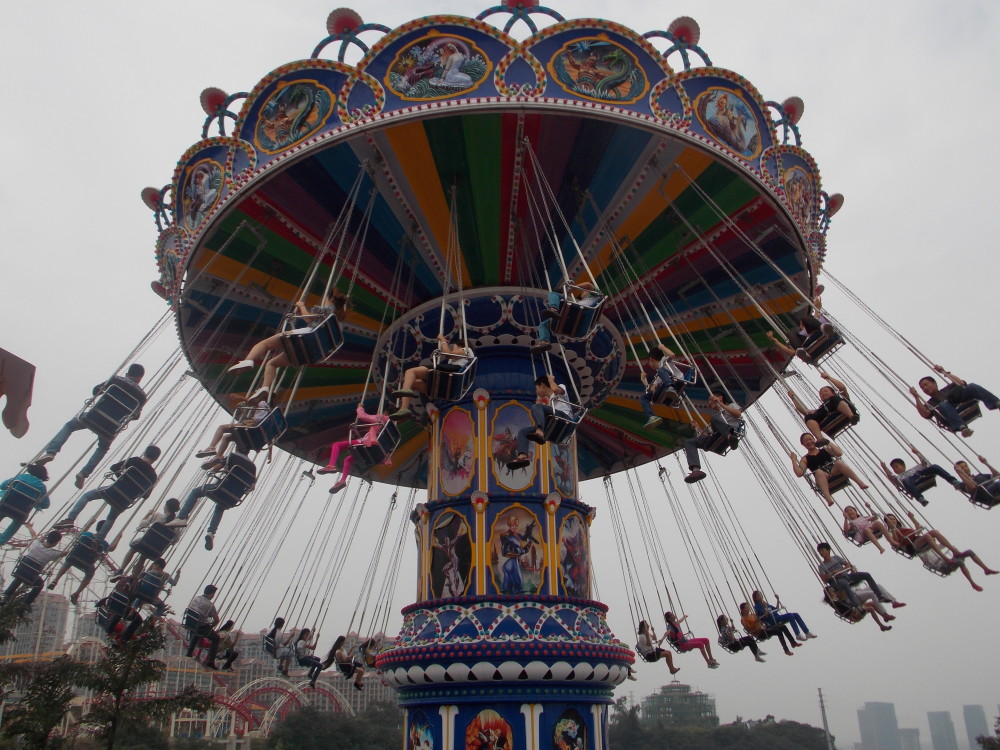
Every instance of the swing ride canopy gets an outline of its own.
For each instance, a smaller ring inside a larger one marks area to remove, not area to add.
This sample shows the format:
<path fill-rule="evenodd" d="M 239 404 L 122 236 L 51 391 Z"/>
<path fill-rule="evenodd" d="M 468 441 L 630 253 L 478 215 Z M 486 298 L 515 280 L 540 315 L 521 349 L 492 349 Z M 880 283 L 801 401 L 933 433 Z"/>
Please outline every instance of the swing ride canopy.
<path fill-rule="evenodd" d="M 183 154 L 168 187 L 142 193 L 159 225 L 157 292 L 175 306 L 180 339 L 195 374 L 229 410 L 252 381 L 225 373 L 257 341 L 273 334 L 302 293 L 314 304 L 328 283 L 349 294 L 352 308 L 342 324 L 346 343 L 327 362 L 284 377 L 276 402 L 289 404 L 282 448 L 317 461 L 321 447 L 345 436 L 359 401 L 374 409 L 387 381 L 391 391 L 404 368 L 426 360 L 440 328 L 452 332 L 464 307 L 468 339 L 480 355 L 505 357 L 532 344 L 538 306 L 550 287 L 592 279 L 609 298 L 593 339 L 567 342 L 562 357 L 588 413 L 577 433 L 580 480 L 605 474 L 673 452 L 692 430 L 692 412 L 658 406 L 665 426 L 647 431 L 638 401 L 640 365 L 656 338 L 694 361 L 701 378 L 687 394 L 703 407 L 707 384 L 722 384 L 733 399 L 748 405 L 770 386 L 785 361 L 764 336 L 773 326 L 789 328 L 823 258 L 825 230 L 841 199 L 824 194 L 815 162 L 799 144 L 800 100 L 767 101 L 742 76 L 711 64 L 690 18 L 644 34 L 598 19 L 565 20 L 554 11 L 526 3 L 489 8 L 477 18 L 432 15 L 395 28 L 365 23 L 350 10 L 334 11 L 312 56 L 272 70 L 248 92 L 204 91 L 204 137 Z M 391 467 L 377 467 L 375 477 L 420 486 L 427 433 L 413 422 L 406 425 Z M 494 396 L 525 389 L 526 377 L 505 379 L 495 362 L 475 385 Z M 352 48 L 363 55 L 355 66 L 342 62 Z M 484 20 L 497 14 L 507 21 L 502 31 Z M 528 29 L 526 39 L 510 36 L 513 27 Z"/>

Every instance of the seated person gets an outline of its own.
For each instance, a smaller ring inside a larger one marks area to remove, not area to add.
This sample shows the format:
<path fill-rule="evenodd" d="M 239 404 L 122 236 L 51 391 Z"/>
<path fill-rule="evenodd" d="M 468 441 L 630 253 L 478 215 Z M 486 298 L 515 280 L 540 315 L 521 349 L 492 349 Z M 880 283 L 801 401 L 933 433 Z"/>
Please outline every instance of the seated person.
<path fill-rule="evenodd" d="M 551 321 L 559 317 L 560 305 L 564 298 L 559 292 L 549 291 L 547 299 L 547 306 L 541 311 L 541 320 L 538 327 L 538 333 L 539 343 L 530 347 L 530 351 L 536 355 L 551 350 Z M 573 301 L 588 307 L 593 307 L 600 303 L 602 296 L 596 289 L 593 283 L 586 281 L 576 285 L 575 289 L 571 289 L 571 296 Z"/>
<path fill-rule="evenodd" d="M 680 624 L 687 619 L 686 615 L 678 618 L 670 611 L 664 613 L 666 628 L 665 637 L 682 652 L 693 650 L 699 650 L 705 660 L 708 667 L 714 669 L 720 665 L 712 655 L 710 642 L 704 638 L 688 638 L 680 628 Z"/>
<path fill-rule="evenodd" d="M 558 415 L 572 419 L 574 415 L 572 406 L 566 397 L 567 391 L 565 386 L 556 382 L 552 375 L 542 375 L 535 380 L 536 401 L 531 408 L 533 424 L 520 430 L 517 439 L 517 457 L 507 463 L 507 467 L 512 470 L 520 469 L 529 465 L 531 461 L 529 453 L 528 440 L 544 445 L 544 432 L 547 418 L 552 415 Z"/>
<path fill-rule="evenodd" d="M 56 524 L 54 528 L 69 528 L 74 526 L 77 518 L 83 511 L 87 504 L 96 499 L 110 499 L 107 518 L 97 523 L 96 532 L 98 538 L 105 539 L 113 523 L 124 509 L 116 507 L 117 503 L 129 504 L 140 498 L 147 499 L 151 494 L 158 475 L 152 465 L 161 453 L 160 448 L 151 444 L 144 451 L 141 457 L 134 456 L 111 465 L 110 470 L 116 478 L 113 483 L 96 488 L 83 493 L 67 514 L 66 518 Z M 134 491 L 142 487 L 147 487 L 141 495 L 133 497 Z"/>
<path fill-rule="evenodd" d="M 10 523 L 0 535 L 0 544 L 5 544 L 12 538 L 26 521 L 32 510 L 37 512 L 47 509 L 50 505 L 45 482 L 49 480 L 47 468 L 43 464 L 33 463 L 25 466 L 21 473 L 0 483 L 0 518 L 10 518 Z M 17 501 L 32 501 L 31 507 L 15 507 L 15 492 Z"/>
<path fill-rule="evenodd" d="M 58 531 L 53 530 L 47 533 L 44 537 L 36 538 L 28 547 L 16 565 L 11 575 L 11 581 L 2 597 L 2 602 L 9 603 L 23 586 L 29 586 L 30 590 L 25 599 L 25 604 L 31 604 L 41 591 L 44 583 L 40 574 L 33 573 L 34 569 L 43 570 L 48 563 L 58 559 L 65 555 L 67 551 L 60 551 L 58 547 L 63 535 Z M 19 577 L 30 578 L 30 582 L 21 581 L 17 576 L 19 572 L 25 574 Z"/>
<path fill-rule="evenodd" d="M 239 652 L 235 648 L 239 640 L 239 633 L 233 632 L 234 622 L 228 619 L 218 630 L 220 638 L 219 656 L 225 660 L 220 670 L 230 672 L 234 671 L 232 665 L 239 656 Z"/>
<path fill-rule="evenodd" d="M 338 668 L 347 680 L 353 680 L 353 686 L 358 690 L 363 690 L 363 678 L 366 670 L 360 659 L 351 656 L 346 647 L 346 636 L 341 635 L 336 640 L 326 658 L 321 664 L 321 669 L 328 669 L 335 661 Z"/>
<path fill-rule="evenodd" d="M 928 476 L 939 476 L 957 489 L 962 490 L 962 482 L 937 464 L 930 464 L 917 448 L 910 447 L 920 462 L 915 466 L 907 469 L 903 460 L 899 458 L 892 459 L 887 467 L 885 463 L 880 461 L 880 465 L 887 477 L 911 497 L 922 505 L 927 506 L 928 502 L 919 489 L 920 482 Z"/>
<path fill-rule="evenodd" d="M 790 656 L 794 654 L 791 649 L 801 645 L 795 639 L 784 624 L 775 624 L 767 627 L 755 613 L 750 603 L 744 602 L 739 605 L 741 623 L 745 631 L 758 639 L 763 640 L 773 636 L 777 636 L 785 654 Z"/>
<path fill-rule="evenodd" d="M 136 588 L 136 594 L 137 600 L 134 606 L 138 609 L 139 603 L 143 602 L 152 605 L 155 609 L 157 616 L 162 617 L 166 612 L 167 606 L 160 596 L 166 585 L 175 586 L 179 581 L 181 571 L 179 569 L 174 576 L 165 571 L 166 562 L 163 558 L 159 558 L 153 562 L 148 570 L 139 576 Z"/>
<path fill-rule="evenodd" d="M 308 670 L 307 675 L 311 687 L 315 688 L 316 681 L 323 668 L 323 662 L 313 654 L 318 641 L 319 633 L 316 634 L 310 644 L 310 637 L 311 633 L 310 629 L 306 628 L 301 630 L 296 638 L 293 648 L 298 666 L 306 667 Z"/>
<path fill-rule="evenodd" d="M 766 662 L 762 657 L 765 655 L 758 647 L 755 640 L 752 636 L 739 636 L 734 627 L 730 622 L 726 615 L 720 614 L 717 619 L 717 625 L 720 634 L 719 641 L 724 647 L 734 652 L 739 652 L 746 648 L 750 650 L 757 662 Z"/>
<path fill-rule="evenodd" d="M 293 636 L 291 633 L 286 637 L 283 629 L 285 622 L 284 618 L 279 617 L 275 619 L 272 629 L 268 632 L 267 637 L 274 645 L 274 655 L 277 661 L 277 671 L 287 678 L 289 677 L 289 668 L 291 663 L 292 651 L 290 646 Z"/>
<path fill-rule="evenodd" d="M 981 402 L 990 410 L 1000 409 L 1000 400 L 994 395 L 981 386 L 967 382 L 947 371 L 939 365 L 934 365 L 934 370 L 943 375 L 950 381 L 943 389 L 939 387 L 934 377 L 926 376 L 920 379 L 918 383 L 921 390 L 928 398 L 926 402 L 922 401 L 915 388 L 910 387 L 910 393 L 914 396 L 916 408 L 922 417 L 929 419 L 936 413 L 945 424 L 948 430 L 958 433 L 967 438 L 973 434 L 959 412 L 957 407 L 963 403 L 974 400 Z"/>
<path fill-rule="evenodd" d="M 972 500 L 992 506 L 1000 500 L 1000 472 L 990 465 L 986 458 L 980 455 L 978 459 L 990 472 L 989 474 L 983 473 L 973 473 L 966 461 L 958 461 L 953 465 L 962 483 L 962 489 L 964 493 L 969 495 Z"/>
<path fill-rule="evenodd" d="M 684 446 L 686 457 L 690 472 L 684 481 L 688 483 L 693 483 L 703 480 L 707 475 L 701 468 L 698 451 L 715 440 L 717 436 L 725 436 L 728 440 L 730 448 L 734 449 L 738 447 L 739 438 L 736 432 L 740 425 L 743 409 L 735 401 L 727 405 L 724 401 L 722 395 L 710 392 L 708 400 L 708 406 L 717 412 L 710 419 L 710 429 L 695 437 L 687 439 Z"/>
<path fill-rule="evenodd" d="M 246 417 L 240 421 L 224 424 L 217 427 L 211 443 L 208 448 L 200 450 L 195 454 L 195 458 L 210 459 L 202 465 L 202 469 L 210 469 L 218 462 L 222 461 L 228 447 L 233 441 L 232 434 L 235 427 L 253 427 L 258 425 L 270 414 L 271 410 L 269 403 L 266 399 L 260 399 L 254 404 L 248 401 L 241 402 L 237 407 L 237 411 L 241 409 L 246 409 Z"/>
<path fill-rule="evenodd" d="M 830 440 L 824 448 L 817 447 L 816 438 L 810 433 L 803 433 L 800 437 L 800 442 L 806 449 L 806 454 L 800 458 L 794 451 L 790 452 L 794 472 L 797 477 L 804 477 L 807 470 L 813 472 L 817 487 L 830 508 L 835 504 L 829 489 L 829 481 L 832 476 L 843 475 L 854 481 L 862 491 L 870 488 L 841 458 L 844 452 Z"/>
<path fill-rule="evenodd" d="M 244 359 L 229 368 L 228 373 L 237 374 L 254 369 L 261 361 L 265 362 L 262 384 L 254 393 L 249 395 L 246 400 L 254 402 L 262 398 L 267 398 L 276 376 L 278 368 L 289 366 L 290 362 L 282 347 L 282 337 L 289 335 L 292 331 L 281 331 L 255 344 Z M 304 296 L 295 302 L 294 330 L 302 328 L 310 328 L 321 322 L 332 313 L 342 320 L 346 313 L 348 305 L 346 296 L 335 289 L 329 297 L 324 297 L 319 305 L 307 307 Z"/>
<path fill-rule="evenodd" d="M 792 390 L 787 391 L 796 409 L 803 418 L 807 428 L 816 439 L 817 446 L 822 448 L 829 442 L 822 434 L 821 422 L 838 413 L 846 417 L 851 425 L 858 424 L 859 416 L 850 401 L 846 385 L 824 371 L 820 372 L 821 377 L 829 381 L 831 385 L 819 388 L 820 405 L 814 410 L 808 410 Z"/>
<path fill-rule="evenodd" d="M 48 585 L 48 590 L 54 590 L 62 577 L 72 567 L 78 569 L 83 575 L 77 588 L 69 597 L 71 603 L 76 606 L 79 602 L 79 597 L 87 588 L 95 575 L 97 567 L 102 559 L 111 549 L 109 543 L 87 530 L 79 534 L 74 542 L 69 548 L 66 559 L 55 576 Z"/>
<path fill-rule="evenodd" d="M 358 424 L 365 423 L 370 426 L 360 438 L 336 442 L 332 444 L 328 464 L 317 471 L 318 474 L 327 474 L 336 471 L 337 461 L 341 451 L 358 445 L 371 446 L 377 443 L 382 428 L 390 418 L 383 414 L 368 414 L 360 403 L 356 409 L 356 419 Z M 346 450 L 340 477 L 328 492 L 334 494 L 346 487 L 347 481 L 354 458 L 353 452 Z M 385 464 L 391 466 L 391 455 L 386 457 Z"/>
<path fill-rule="evenodd" d="M 768 331 L 767 335 L 771 342 L 788 357 L 796 356 L 808 364 L 813 364 L 812 358 L 808 351 L 811 346 L 825 336 L 831 336 L 835 334 L 835 329 L 826 317 L 821 311 L 820 295 L 823 289 L 822 285 L 817 287 L 817 293 L 813 300 L 813 305 L 805 310 L 798 320 L 799 326 L 796 330 L 788 334 L 789 345 L 785 345 L 777 339 L 772 331 Z"/>
<path fill-rule="evenodd" d="M 656 416 L 653 411 L 652 403 L 660 398 L 661 394 L 666 393 L 667 397 L 664 402 L 668 405 L 674 403 L 687 382 L 682 371 L 674 364 L 678 361 L 674 352 L 661 342 L 657 342 L 658 350 L 650 350 L 647 357 L 648 364 L 655 372 L 653 380 L 649 381 L 643 368 L 640 372 L 640 378 L 645 390 L 640 399 L 640 404 L 647 421 L 644 426 L 648 428 L 654 427 L 662 423 L 662 418 Z"/>
<path fill-rule="evenodd" d="M 181 503 L 175 498 L 170 498 L 165 501 L 162 511 L 158 511 L 154 509 L 146 513 L 140 521 L 137 527 L 138 532 L 146 529 L 147 533 L 130 543 L 130 548 L 118 570 L 119 575 L 123 573 L 137 554 L 144 556 L 141 550 L 147 547 L 154 547 L 163 546 L 164 551 L 176 534 L 175 530 L 167 524 L 175 519 Z M 156 524 L 161 524 L 158 528 L 164 535 L 169 537 L 170 541 L 165 545 L 158 540 L 148 539 L 148 531 Z"/>
<path fill-rule="evenodd" d="M 204 588 L 202 595 L 195 596 L 190 602 L 187 607 L 199 620 L 197 627 L 192 631 L 190 641 L 187 647 L 186 656 L 191 658 L 202 639 L 208 640 L 210 644 L 208 653 L 204 662 L 205 666 L 214 671 L 218 669 L 215 661 L 221 640 L 214 628 L 219 622 L 220 618 L 212 599 L 217 592 L 217 587 L 210 584 Z"/>
<path fill-rule="evenodd" d="M 776 604 L 773 606 L 768 603 L 761 591 L 756 590 L 752 592 L 753 611 L 760 619 L 765 628 L 786 624 L 790 625 L 795 637 L 803 641 L 807 639 L 813 639 L 817 636 L 811 632 L 800 615 L 796 612 L 780 612 L 781 605 L 780 597 L 776 595 Z"/>
<path fill-rule="evenodd" d="M 985 575 L 994 575 L 1000 572 L 990 568 L 971 550 L 960 551 L 937 529 L 924 530 L 912 512 L 907 511 L 912 527 L 903 527 L 894 514 L 886 514 L 885 523 L 888 529 L 887 539 L 892 546 L 910 556 L 916 556 L 927 550 L 933 551 L 941 563 L 940 570 L 950 572 L 959 568 L 976 592 L 984 590 L 975 583 L 965 563 L 965 559 L 970 559 L 982 569 Z M 944 548 L 951 552 L 951 556 L 946 555 Z"/>
<path fill-rule="evenodd" d="M 867 613 L 883 633 L 892 629 L 888 622 L 895 620 L 895 616 L 888 613 L 879 599 L 867 586 L 862 586 L 855 591 L 861 606 L 857 608 L 843 602 L 837 598 L 843 595 L 837 590 L 829 586 L 830 596 L 827 601 L 844 615 L 856 622 Z M 882 588 L 882 592 L 888 596 L 886 591 Z"/>
<path fill-rule="evenodd" d="M 869 573 L 856 571 L 853 565 L 840 556 L 833 555 L 831 546 L 826 542 L 822 542 L 816 547 L 821 559 L 817 569 L 821 581 L 845 596 L 850 606 L 858 609 L 862 609 L 862 603 L 852 586 L 863 582 L 867 584 L 874 595 L 881 602 L 891 602 L 893 608 L 905 607 L 905 603 L 895 600 L 880 588 Z"/>
<path fill-rule="evenodd" d="M 405 370 L 401 387 L 392 393 L 392 397 L 400 399 L 399 404 L 399 409 L 389 416 L 394 421 L 404 421 L 413 417 L 410 407 L 412 400 L 427 392 L 427 382 L 431 372 L 431 368 L 423 365 L 416 365 Z M 443 353 L 462 356 L 447 359 L 442 368 L 448 371 L 456 372 L 464 369 L 474 355 L 472 349 L 458 342 L 453 343 L 441 333 L 437 339 L 439 343 L 438 349 Z"/>
<path fill-rule="evenodd" d="M 138 420 L 146 397 L 139 384 L 145 372 L 142 365 L 136 363 L 129 366 L 124 378 L 116 375 L 93 388 L 91 402 L 101 395 L 112 385 L 119 385 L 139 399 L 139 407 L 130 415 L 129 420 Z M 44 464 L 54 459 L 73 432 L 89 428 L 77 416 L 68 421 L 46 447 L 42 456 L 36 462 Z M 92 455 L 76 475 L 75 483 L 76 489 L 82 489 L 84 483 L 108 452 L 114 437 L 106 434 L 97 434 L 97 445 Z"/>
<path fill-rule="evenodd" d="M 844 519 L 843 528 L 845 534 L 861 546 L 868 540 L 883 555 L 885 550 L 878 541 L 879 535 L 886 536 L 887 530 L 883 523 L 874 515 L 862 516 L 854 506 L 848 505 L 843 510 Z"/>
<path fill-rule="evenodd" d="M 229 508 L 228 499 L 221 500 L 215 496 L 218 491 L 228 492 L 241 497 L 253 489 L 253 483 L 256 478 L 256 465 L 243 453 L 233 450 L 218 468 L 219 474 L 203 485 L 193 488 L 181 506 L 176 518 L 167 525 L 184 526 L 198 500 L 203 497 L 210 497 L 215 505 L 207 530 L 204 548 L 210 551 L 214 548 L 214 537 L 217 532 L 225 511 Z M 249 487 L 245 484 L 244 479 L 250 482 Z"/>
<path fill-rule="evenodd" d="M 671 675 L 676 674 L 681 669 L 674 666 L 671 651 L 659 647 L 666 635 L 657 640 L 654 632 L 646 620 L 641 620 L 638 627 L 638 636 L 637 649 L 644 660 L 648 662 L 655 662 L 663 658 L 667 665 Z"/>

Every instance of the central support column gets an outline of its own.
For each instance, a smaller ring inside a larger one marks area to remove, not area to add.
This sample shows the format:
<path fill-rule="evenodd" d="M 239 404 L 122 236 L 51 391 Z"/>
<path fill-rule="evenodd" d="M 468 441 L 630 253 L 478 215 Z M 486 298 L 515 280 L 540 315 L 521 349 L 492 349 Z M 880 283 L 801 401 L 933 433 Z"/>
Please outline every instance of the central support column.
<path fill-rule="evenodd" d="M 481 361 L 479 381 L 495 386 L 493 394 L 478 388 L 460 402 L 429 411 L 432 432 L 428 500 L 413 513 L 418 549 L 417 602 L 404 609 L 404 624 L 395 648 L 379 656 L 379 664 L 406 711 L 406 747 L 442 750 L 537 750 L 553 748 L 601 750 L 606 747 L 607 706 L 613 701 L 613 688 L 624 680 L 634 655 L 611 632 L 605 620 L 606 606 L 591 599 L 589 528 L 595 511 L 578 500 L 575 437 L 563 445 L 531 445 L 532 462 L 527 468 L 510 472 L 505 463 L 516 454 L 517 431 L 531 424 L 530 406 L 534 399 L 523 389 L 523 376 L 514 391 L 496 368 L 504 365 L 508 374 L 518 355 L 509 358 L 493 356 Z"/>

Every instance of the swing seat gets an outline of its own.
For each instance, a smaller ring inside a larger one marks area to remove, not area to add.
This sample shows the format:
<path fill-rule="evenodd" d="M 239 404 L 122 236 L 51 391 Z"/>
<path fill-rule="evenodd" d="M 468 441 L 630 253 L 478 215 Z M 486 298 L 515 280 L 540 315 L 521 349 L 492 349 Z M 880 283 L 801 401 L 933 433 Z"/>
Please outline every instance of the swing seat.
<path fill-rule="evenodd" d="M 927 548 L 918 552 L 916 556 L 920 561 L 923 567 L 927 570 L 941 577 L 947 577 L 957 570 L 961 567 L 961 562 L 953 559 L 945 561 L 931 549 Z"/>
<path fill-rule="evenodd" d="M 124 618 L 131 611 L 132 598 L 125 592 L 115 589 L 107 599 L 106 608 L 109 613 L 119 618 Z"/>
<path fill-rule="evenodd" d="M 226 509 L 234 508 L 241 504 L 247 495 L 254 489 L 256 478 L 256 468 L 250 460 L 240 456 L 235 456 L 236 462 L 224 469 L 217 475 L 217 479 L 214 485 L 207 487 L 206 497 Z M 230 461 L 235 457 L 230 456 Z"/>
<path fill-rule="evenodd" d="M 277 658 L 277 649 L 275 639 L 267 634 L 262 634 L 262 647 L 263 651 Z"/>
<path fill-rule="evenodd" d="M 256 452 L 262 450 L 280 438 L 287 428 L 287 423 L 281 407 L 275 407 L 256 424 L 247 425 L 239 423 L 252 419 L 253 412 L 256 407 L 248 406 L 237 409 L 234 413 L 234 423 L 232 427 L 231 436 L 238 450 L 243 453 Z"/>
<path fill-rule="evenodd" d="M 664 384 L 660 386 L 659 390 L 650 400 L 651 404 L 670 406 L 680 399 L 681 394 L 687 385 L 693 384 L 696 380 L 697 374 L 693 366 L 686 363 L 674 361 L 674 364 L 681 372 L 682 377 L 680 381 L 674 381 L 672 385 L 668 385 Z"/>
<path fill-rule="evenodd" d="M 157 479 L 156 471 L 149 465 L 144 463 L 131 465 L 121 474 L 116 477 L 113 473 L 108 473 L 105 479 L 114 478 L 113 482 L 104 489 L 103 498 L 107 504 L 120 513 L 128 509 L 140 498 L 151 490 Z"/>
<path fill-rule="evenodd" d="M 834 611 L 835 616 L 844 621 L 853 624 L 861 621 L 869 613 L 863 608 L 857 608 L 850 606 L 841 592 L 829 586 L 824 586 L 824 601 L 831 606 Z"/>
<path fill-rule="evenodd" d="M 851 530 L 843 531 L 843 536 L 854 545 L 860 548 L 869 543 L 871 541 L 852 528 Z M 873 529 L 873 533 L 877 539 L 882 539 L 883 535 L 881 531 Z M 831 486 L 831 492 L 833 491 Z"/>
<path fill-rule="evenodd" d="M 559 306 L 557 316 L 553 321 L 551 327 L 552 332 L 558 336 L 569 338 L 580 339 L 588 337 L 596 326 L 600 318 L 607 299 L 605 295 L 597 294 L 570 284 L 565 284 L 563 290 L 563 297 Z M 577 299 L 573 297 L 573 293 L 592 295 L 582 299 Z"/>
<path fill-rule="evenodd" d="M 321 364 L 339 350 L 344 342 L 343 331 L 335 314 L 331 313 L 311 327 L 295 327 L 296 316 L 286 317 L 280 339 L 283 350 L 291 366 L 296 367 Z"/>
<path fill-rule="evenodd" d="M 728 652 L 732 654 L 738 653 L 742 649 L 735 648 L 736 641 L 731 640 L 727 639 L 720 635 L 717 640 L 719 646 Z"/>
<path fill-rule="evenodd" d="M 426 394 L 428 399 L 435 401 L 456 401 L 462 398 L 472 387 L 476 373 L 478 359 L 474 356 L 470 357 L 466 354 L 451 354 L 436 350 L 432 356 L 432 362 L 426 385 L 427 390 Z"/>
<path fill-rule="evenodd" d="M 825 433 L 831 437 L 836 437 L 838 434 L 855 425 L 860 421 L 856 407 L 851 402 L 847 401 L 856 417 L 850 418 L 837 411 L 827 415 L 819 421 L 820 429 Z"/>
<path fill-rule="evenodd" d="M 851 485 L 850 480 L 845 474 L 840 473 L 829 475 L 827 480 L 829 493 L 833 494 L 844 489 Z M 806 474 L 807 479 L 815 492 L 821 494 L 818 483 L 815 480 L 814 471 Z"/>
<path fill-rule="evenodd" d="M 166 550 L 175 540 L 175 534 L 174 529 L 160 522 L 155 522 L 142 535 L 131 542 L 130 548 L 136 551 L 141 557 L 152 560 L 161 557 Z"/>
<path fill-rule="evenodd" d="M 548 442 L 562 445 L 569 441 L 574 434 L 583 417 L 583 413 L 568 415 L 561 413 L 547 414 L 543 430 L 543 439 Z"/>
<path fill-rule="evenodd" d="M 955 407 L 963 421 L 968 424 L 978 419 L 982 416 L 982 411 L 978 400 L 973 399 L 968 401 L 962 402 Z M 946 422 L 941 416 L 937 408 L 935 406 L 932 411 L 932 418 L 939 427 L 947 431 L 951 431 Z"/>
<path fill-rule="evenodd" d="M 17 563 L 11 574 L 11 578 L 26 585 L 33 585 L 40 581 L 43 572 L 46 565 L 32 558 L 22 557 Z"/>
<path fill-rule="evenodd" d="M 189 608 L 185 608 L 182 616 L 181 627 L 185 630 L 186 634 L 185 642 L 189 644 L 197 637 L 196 633 L 200 627 L 204 624 L 204 618 L 197 612 Z"/>
<path fill-rule="evenodd" d="M 807 345 L 803 347 L 808 357 L 814 364 L 818 364 L 822 360 L 832 354 L 846 342 L 835 330 L 833 334 L 822 334 L 811 341 Z"/>
<path fill-rule="evenodd" d="M 140 578 L 134 594 L 135 600 L 147 604 L 153 605 L 163 590 L 164 584 L 160 576 L 150 572 L 146 572 Z"/>
<path fill-rule="evenodd" d="M 729 442 L 729 436 L 716 433 L 710 426 L 706 429 L 712 434 L 709 440 L 703 447 L 703 451 L 714 453 L 723 457 L 732 449 Z M 734 428 L 733 433 L 737 436 L 737 441 L 741 441 L 745 437 L 746 425 L 744 420 L 740 420 L 738 425 Z"/>
<path fill-rule="evenodd" d="M 80 536 L 76 544 L 72 547 L 65 560 L 65 564 L 78 569 L 83 570 L 92 568 L 96 565 L 101 553 L 101 545 L 99 540 L 93 537 L 84 537 Z"/>
<path fill-rule="evenodd" d="M 986 509 L 990 509 L 1000 503 L 1000 497 L 990 491 L 990 485 L 993 481 L 991 478 L 987 483 L 978 485 L 975 490 L 969 493 L 967 489 L 963 488 L 963 492 L 968 495 L 970 500 L 973 504 Z"/>
<path fill-rule="evenodd" d="M 369 423 L 357 422 L 352 425 L 349 432 L 349 439 L 352 443 L 359 442 L 350 447 L 356 462 L 360 463 L 359 474 L 363 474 L 376 465 L 385 463 L 386 459 L 392 456 L 400 440 L 400 432 L 395 422 L 387 421 L 380 430 L 376 442 L 371 445 L 366 445 L 360 442 L 371 427 Z"/>
<path fill-rule="evenodd" d="M 639 655 L 642 660 L 648 663 L 654 663 L 659 660 L 655 657 L 656 649 L 648 650 L 640 648 L 639 644 L 636 644 L 634 651 Z"/>
<path fill-rule="evenodd" d="M 137 384 L 123 378 L 115 378 L 91 404 L 83 409 L 78 416 L 79 421 L 97 435 L 110 440 L 123 430 L 145 403 L 146 395 Z"/>
<path fill-rule="evenodd" d="M 9 483 L 0 502 L 0 516 L 10 517 L 12 521 L 23 523 L 27 520 L 37 501 L 43 494 L 39 489 L 20 480 L 15 480 Z"/>
<path fill-rule="evenodd" d="M 928 490 L 937 486 L 936 476 L 932 474 L 924 474 L 916 483 L 916 489 L 921 495 Z M 894 478 L 893 482 L 898 490 L 905 496 L 913 499 L 913 495 L 906 489 L 898 479 Z"/>
<path fill-rule="evenodd" d="M 114 629 L 121 617 L 113 614 L 105 607 L 99 607 L 97 610 L 97 614 L 96 621 L 98 625 L 105 633 L 110 634 Z"/>

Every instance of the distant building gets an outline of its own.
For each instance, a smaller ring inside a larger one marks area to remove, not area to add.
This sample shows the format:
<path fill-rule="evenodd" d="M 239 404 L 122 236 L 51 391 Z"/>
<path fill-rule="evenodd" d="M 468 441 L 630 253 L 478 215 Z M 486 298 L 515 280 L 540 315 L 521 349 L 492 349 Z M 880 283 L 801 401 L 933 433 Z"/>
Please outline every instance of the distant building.
<path fill-rule="evenodd" d="M 901 740 L 893 703 L 866 702 L 863 709 L 858 709 L 858 719 L 862 742 L 867 750 L 902 750 Z"/>
<path fill-rule="evenodd" d="M 979 746 L 975 739 L 979 737 L 991 735 L 983 706 L 979 705 L 963 705 L 963 716 L 970 750 L 976 750 Z"/>
<path fill-rule="evenodd" d="M 666 726 L 680 727 L 687 726 L 714 728 L 719 725 L 714 697 L 697 691 L 693 692 L 688 684 L 672 683 L 661 687 L 659 692 L 643 698 L 640 722 L 646 725 L 660 723 Z"/>
<path fill-rule="evenodd" d="M 63 653 L 69 610 L 68 600 L 61 595 L 42 592 L 35 601 L 28 619 L 18 625 L 15 630 L 15 639 L 0 646 L 0 661 L 25 661 L 50 660 Z"/>
<path fill-rule="evenodd" d="M 932 750 L 958 750 L 956 734 L 949 711 L 938 711 L 936 712 L 928 712 L 928 720 L 931 736 Z"/>
<path fill-rule="evenodd" d="M 902 750 L 921 750 L 920 737 L 919 729 L 915 728 L 900 728 L 899 733 Z"/>

